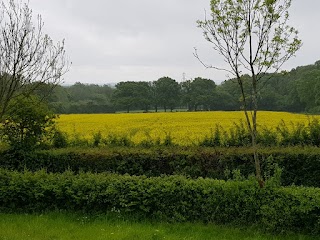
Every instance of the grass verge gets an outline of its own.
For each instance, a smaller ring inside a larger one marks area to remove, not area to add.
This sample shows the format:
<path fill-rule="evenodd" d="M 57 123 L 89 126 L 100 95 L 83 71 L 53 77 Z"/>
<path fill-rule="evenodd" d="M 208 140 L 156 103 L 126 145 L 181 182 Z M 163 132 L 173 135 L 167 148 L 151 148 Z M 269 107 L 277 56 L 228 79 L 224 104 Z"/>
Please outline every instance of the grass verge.
<path fill-rule="evenodd" d="M 67 240 L 71 239 L 86 240 L 90 239 L 127 240 L 167 239 L 171 240 L 175 239 L 196 240 L 207 240 L 211 239 L 220 240 L 238 239 L 255 240 L 303 240 L 320 239 L 320 238 L 300 235 L 279 235 L 275 236 L 262 233 L 253 229 L 247 229 L 232 227 L 211 225 L 211 224 L 206 225 L 198 223 L 183 223 L 173 224 L 154 222 L 129 220 L 110 215 L 95 217 L 94 218 L 83 215 L 66 213 L 49 213 L 44 215 L 8 214 L 0 214 L 0 239 L 5 240 L 25 239 L 42 240 L 63 239 Z"/>

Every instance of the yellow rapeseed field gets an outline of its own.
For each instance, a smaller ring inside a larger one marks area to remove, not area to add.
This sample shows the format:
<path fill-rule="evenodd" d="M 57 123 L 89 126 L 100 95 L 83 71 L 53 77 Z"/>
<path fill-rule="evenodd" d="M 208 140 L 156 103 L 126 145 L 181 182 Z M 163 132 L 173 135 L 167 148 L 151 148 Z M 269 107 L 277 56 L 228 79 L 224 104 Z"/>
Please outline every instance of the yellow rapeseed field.
<path fill-rule="evenodd" d="M 227 112 L 218 111 L 214 112 L 178 112 L 158 113 L 100 114 L 80 114 L 60 115 L 57 126 L 71 138 L 76 136 L 80 138 L 88 139 L 92 139 L 94 134 L 100 131 L 103 137 L 112 136 L 124 136 L 130 138 L 133 142 L 138 143 L 142 141 L 154 141 L 158 139 L 162 140 L 169 135 L 172 137 L 174 143 L 181 145 L 189 145 L 196 143 L 214 130 L 217 124 L 221 125 L 226 130 L 227 130 L 242 119 L 244 120 L 244 115 L 242 111 L 232 112 Z M 311 117 L 306 115 L 281 112 L 276 112 L 260 111 L 258 114 L 258 121 L 260 126 L 264 126 L 270 128 L 275 128 L 283 119 L 287 124 L 302 122 L 306 123 Z M 311 116 L 317 118 L 319 116 Z"/>

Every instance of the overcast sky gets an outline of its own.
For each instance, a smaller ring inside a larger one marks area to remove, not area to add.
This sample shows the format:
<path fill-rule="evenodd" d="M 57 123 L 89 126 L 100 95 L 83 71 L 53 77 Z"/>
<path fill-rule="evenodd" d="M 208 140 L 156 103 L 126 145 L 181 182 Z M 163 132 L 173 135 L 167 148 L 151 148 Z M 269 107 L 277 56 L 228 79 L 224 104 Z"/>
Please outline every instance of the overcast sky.
<path fill-rule="evenodd" d="M 209 4 L 211 0 L 74 0 L 30 0 L 30 6 L 34 14 L 41 14 L 45 25 L 45 30 L 56 42 L 65 39 L 67 53 L 72 63 L 71 69 L 64 77 L 64 83 L 71 84 L 77 82 L 103 84 L 116 83 L 122 81 L 152 81 L 164 76 L 169 76 L 181 82 L 184 72 L 187 79 L 198 77 L 205 77 L 214 80 L 217 84 L 227 78 L 225 72 L 209 69 L 205 69 L 193 55 L 195 46 L 200 56 L 209 63 L 218 66 L 223 66 L 223 59 L 213 51 L 211 45 L 204 40 L 201 29 L 197 28 L 196 21 L 204 19 L 205 11 L 210 12 Z M 320 0 L 293 0 L 290 12 L 290 24 L 298 29 L 303 43 L 302 49 L 297 53 L 296 57 L 284 65 L 284 69 L 290 70 L 296 66 L 311 64 L 320 59 L 320 49 L 318 24 L 320 23 Z"/>

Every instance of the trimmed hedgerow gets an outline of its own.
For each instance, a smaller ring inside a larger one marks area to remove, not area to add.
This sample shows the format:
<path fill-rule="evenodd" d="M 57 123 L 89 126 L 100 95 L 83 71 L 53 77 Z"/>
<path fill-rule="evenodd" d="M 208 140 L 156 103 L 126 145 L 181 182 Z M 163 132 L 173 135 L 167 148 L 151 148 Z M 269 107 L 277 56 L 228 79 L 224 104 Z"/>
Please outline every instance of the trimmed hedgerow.
<path fill-rule="evenodd" d="M 192 177 L 202 177 L 223 178 L 226 167 L 232 169 L 236 166 L 240 168 L 242 173 L 245 175 L 253 170 L 252 166 L 250 162 L 251 156 L 251 152 L 246 149 L 242 152 L 225 149 L 216 150 L 209 148 L 196 148 L 186 149 L 177 147 L 173 148 L 164 147 L 160 148 L 145 149 L 141 148 L 122 148 L 100 149 L 68 149 L 48 150 L 33 152 L 5 152 L 0 155 L 0 166 L 14 170 L 22 170 L 27 169 L 33 171 L 39 170 L 44 168 L 49 172 L 63 172 L 66 170 L 77 172 L 81 171 L 86 172 L 109 172 L 134 175 L 159 176 L 163 174 L 170 175 L 175 174 L 186 175 Z"/>
<path fill-rule="evenodd" d="M 26 212 L 38 212 L 54 210 L 82 211 L 89 213 L 99 213 L 116 212 L 120 214 L 130 214 L 148 218 L 169 221 L 194 221 L 213 222 L 221 224 L 233 224 L 258 225 L 266 230 L 278 232 L 282 231 L 311 232 L 315 234 L 320 233 L 320 188 L 283 187 L 277 188 L 269 186 L 263 189 L 259 188 L 255 180 L 247 180 L 242 182 L 207 179 L 190 179 L 180 176 L 159 177 L 149 178 L 145 176 L 131 176 L 127 175 L 82 173 L 76 174 L 70 172 L 49 174 L 44 171 L 32 172 L 19 172 L 0 169 L 0 207 L 1 211 Z"/>
<path fill-rule="evenodd" d="M 36 171 L 44 168 L 49 172 L 62 172 L 69 170 L 76 172 L 109 172 L 121 174 L 140 175 L 145 175 L 151 177 L 176 174 L 188 176 L 193 178 L 202 177 L 221 179 L 225 180 L 230 178 L 230 174 L 235 169 L 240 170 L 241 174 L 246 177 L 254 173 L 254 166 L 252 162 L 252 151 L 248 148 L 178 148 L 163 147 L 146 149 L 141 148 L 83 149 L 66 149 L 39 151 L 27 153 L 23 152 L 12 152 L 0 153 L 0 166 L 4 168 L 21 171 L 25 169 L 32 171 Z M 277 164 L 282 168 L 281 183 L 286 186 L 294 184 L 297 185 L 320 187 L 320 148 L 304 148 L 292 147 L 290 148 L 264 148 L 259 150 L 265 176 L 270 172 L 270 166 Z"/>

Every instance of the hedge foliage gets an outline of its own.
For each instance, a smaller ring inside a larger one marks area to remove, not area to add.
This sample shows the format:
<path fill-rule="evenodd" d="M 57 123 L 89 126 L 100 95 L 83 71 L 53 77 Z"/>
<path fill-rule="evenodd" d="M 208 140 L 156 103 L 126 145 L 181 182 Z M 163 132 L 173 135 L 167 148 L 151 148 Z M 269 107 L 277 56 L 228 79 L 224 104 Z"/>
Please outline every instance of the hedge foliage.
<path fill-rule="evenodd" d="M 169 221 L 195 221 L 212 222 L 220 224 L 232 223 L 233 224 L 258 225 L 263 228 L 274 232 L 285 231 L 306 232 L 316 234 L 320 232 L 320 188 L 284 187 L 277 188 L 269 186 L 263 189 L 259 188 L 255 180 L 237 181 L 226 181 L 200 178 L 196 179 L 190 179 L 180 176 L 159 177 L 149 178 L 145 176 L 136 176 L 109 174 L 105 173 L 100 174 L 84 173 L 75 174 L 71 172 L 57 173 L 47 173 L 43 171 L 31 172 L 27 171 L 21 172 L 0 169 L 0 211 L 37 212 L 56 210 L 81 211 L 91 213 L 101 213 L 116 212 L 120 214 L 132 214 L 148 218 Z"/>
<path fill-rule="evenodd" d="M 21 171 L 25 169 L 36 171 L 44 168 L 49 172 L 62 172 L 69 170 L 76 172 L 108 172 L 121 174 L 142 175 L 153 177 L 164 175 L 183 175 L 194 178 L 202 177 L 227 180 L 235 169 L 240 170 L 241 174 L 246 177 L 254 173 L 254 166 L 252 162 L 252 151 L 248 148 L 182 148 L 176 147 L 172 148 L 168 147 L 144 149 L 140 148 L 126 148 L 116 148 L 104 149 L 100 148 L 82 149 L 69 149 L 49 150 L 25 153 L 23 152 L 4 152 L 0 154 L 0 166 L 8 169 Z M 264 175 L 270 176 L 276 163 L 282 168 L 282 185 L 287 186 L 292 184 L 305 186 L 320 187 L 320 149 L 316 148 L 306 148 L 292 147 L 290 148 L 268 148 L 260 149 L 260 156 L 262 160 Z"/>

